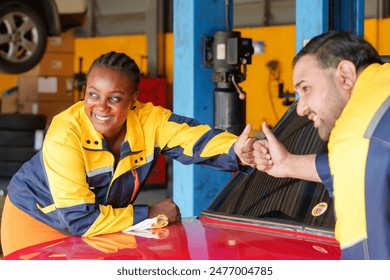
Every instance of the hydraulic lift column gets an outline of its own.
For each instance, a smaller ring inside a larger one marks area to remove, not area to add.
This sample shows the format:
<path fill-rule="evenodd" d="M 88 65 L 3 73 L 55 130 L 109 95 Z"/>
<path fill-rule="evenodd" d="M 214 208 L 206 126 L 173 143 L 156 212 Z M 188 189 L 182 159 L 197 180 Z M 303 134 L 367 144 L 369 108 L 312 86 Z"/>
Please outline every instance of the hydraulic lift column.
<path fill-rule="evenodd" d="M 203 37 L 208 36 L 213 36 L 217 31 L 226 29 L 225 22 L 225 0 L 202 1 L 196 0 L 174 0 L 174 28 L 174 60 L 173 109 L 175 113 L 194 118 L 213 127 L 213 109 L 214 97 L 213 92 L 215 85 L 211 79 L 213 69 L 203 66 Z M 197 215 L 208 206 L 232 175 L 228 172 L 217 171 L 206 167 L 191 165 L 186 166 L 174 161 L 173 166 L 173 198 L 180 208 L 183 217 Z"/>

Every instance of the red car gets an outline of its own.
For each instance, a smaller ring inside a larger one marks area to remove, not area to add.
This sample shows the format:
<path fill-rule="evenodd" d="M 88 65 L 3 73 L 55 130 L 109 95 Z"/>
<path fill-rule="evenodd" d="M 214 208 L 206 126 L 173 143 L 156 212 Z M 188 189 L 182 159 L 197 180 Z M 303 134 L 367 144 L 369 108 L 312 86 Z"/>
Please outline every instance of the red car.
<path fill-rule="evenodd" d="M 189 259 L 196 260 L 273 260 L 340 259 L 341 255 L 339 244 L 334 238 L 334 224 L 333 202 L 323 184 L 287 178 L 282 179 L 274 178 L 256 170 L 248 175 L 236 173 L 207 209 L 203 211 L 199 217 L 186 218 L 180 223 L 171 224 L 164 228 L 132 234 L 121 233 L 92 237 L 69 237 L 28 247 L 8 255 L 5 259 L 77 259 L 108 259 L 125 260 L 138 259 L 161 260 Z M 299 117 L 296 113 L 296 104 L 293 104 L 273 130 L 276 136 L 291 151 L 298 154 L 326 152 L 327 143 L 320 140 L 311 122 L 304 117 Z"/>

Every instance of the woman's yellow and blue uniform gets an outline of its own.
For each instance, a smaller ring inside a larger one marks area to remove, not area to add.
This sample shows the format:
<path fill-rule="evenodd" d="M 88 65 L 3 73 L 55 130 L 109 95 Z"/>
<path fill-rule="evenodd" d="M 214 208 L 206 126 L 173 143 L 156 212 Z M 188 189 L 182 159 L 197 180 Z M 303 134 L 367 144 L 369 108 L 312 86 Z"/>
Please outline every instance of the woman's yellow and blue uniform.
<path fill-rule="evenodd" d="M 193 119 L 175 115 L 169 110 L 147 103 L 136 102 L 135 106 L 128 110 L 126 135 L 120 151 L 120 160 L 116 162 L 105 139 L 94 128 L 84 110 L 84 103 L 80 101 L 65 111 L 54 117 L 45 137 L 42 149 L 15 174 L 8 187 L 9 197 L 13 204 L 33 217 L 68 235 L 89 236 L 118 232 L 147 218 L 148 210 L 147 205 L 132 205 L 141 189 L 136 186 L 142 186 L 153 168 L 160 152 L 185 164 L 202 164 L 221 170 L 236 171 L 240 168 L 232 145 L 237 141 L 237 136 L 200 124 Z"/>
<path fill-rule="evenodd" d="M 390 64 L 372 64 L 363 71 L 359 76 L 354 87 L 351 97 L 331 133 L 328 146 L 329 150 L 329 166 L 325 155 L 317 156 L 316 164 L 319 175 L 334 197 L 336 220 L 335 236 L 341 245 L 343 259 L 390 259 Z"/>

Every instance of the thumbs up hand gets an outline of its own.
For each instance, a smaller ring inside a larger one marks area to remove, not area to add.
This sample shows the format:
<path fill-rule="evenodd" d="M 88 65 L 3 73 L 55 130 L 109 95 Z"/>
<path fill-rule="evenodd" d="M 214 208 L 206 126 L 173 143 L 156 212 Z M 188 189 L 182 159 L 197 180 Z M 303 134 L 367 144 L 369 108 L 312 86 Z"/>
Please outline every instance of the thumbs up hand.
<path fill-rule="evenodd" d="M 247 124 L 245 128 L 239 137 L 234 145 L 234 150 L 241 163 L 253 167 L 251 168 L 256 168 L 256 166 L 254 156 L 254 150 L 253 146 L 257 138 L 250 137 L 251 128 L 251 124 Z"/>
<path fill-rule="evenodd" d="M 283 145 L 279 142 L 265 122 L 262 123 L 262 129 L 266 139 L 256 141 L 253 145 L 253 149 L 254 161 L 257 169 L 261 171 L 265 172 L 272 176 L 277 177 L 287 177 L 287 161 L 289 156 L 291 155 Z"/>

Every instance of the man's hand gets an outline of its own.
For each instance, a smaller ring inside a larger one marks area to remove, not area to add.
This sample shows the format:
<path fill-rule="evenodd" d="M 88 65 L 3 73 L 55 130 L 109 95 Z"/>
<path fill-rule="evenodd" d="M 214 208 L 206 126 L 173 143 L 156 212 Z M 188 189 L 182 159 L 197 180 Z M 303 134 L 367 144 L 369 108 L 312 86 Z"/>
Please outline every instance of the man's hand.
<path fill-rule="evenodd" d="M 255 164 L 257 169 L 261 171 L 266 172 L 270 175 L 276 177 L 288 177 L 287 172 L 287 161 L 289 156 L 291 155 L 281 143 L 279 142 L 265 122 L 263 122 L 262 127 L 263 132 L 267 140 L 259 140 L 255 142 L 253 146 L 254 150 L 253 152 Z"/>
<path fill-rule="evenodd" d="M 272 176 L 281 178 L 290 177 L 316 182 L 322 182 L 317 172 L 315 160 L 316 158 L 316 154 L 295 155 L 289 152 L 277 139 L 264 121 L 262 127 L 263 132 L 265 135 L 267 140 L 259 140 L 253 144 L 254 152 L 253 150 L 255 164 L 257 169 L 267 173 Z"/>
<path fill-rule="evenodd" d="M 149 206 L 148 213 L 148 218 L 153 218 L 159 215 L 160 214 L 165 214 L 168 218 L 169 223 L 173 222 L 177 222 L 181 221 L 181 215 L 179 207 L 175 204 L 171 198 L 168 198 L 152 206 Z"/>
<path fill-rule="evenodd" d="M 239 137 L 234 145 L 234 150 L 241 163 L 251 166 L 252 168 L 256 168 L 256 165 L 253 150 L 253 144 L 256 142 L 257 138 L 249 137 L 251 130 L 251 125 L 247 124 L 245 128 Z"/>

